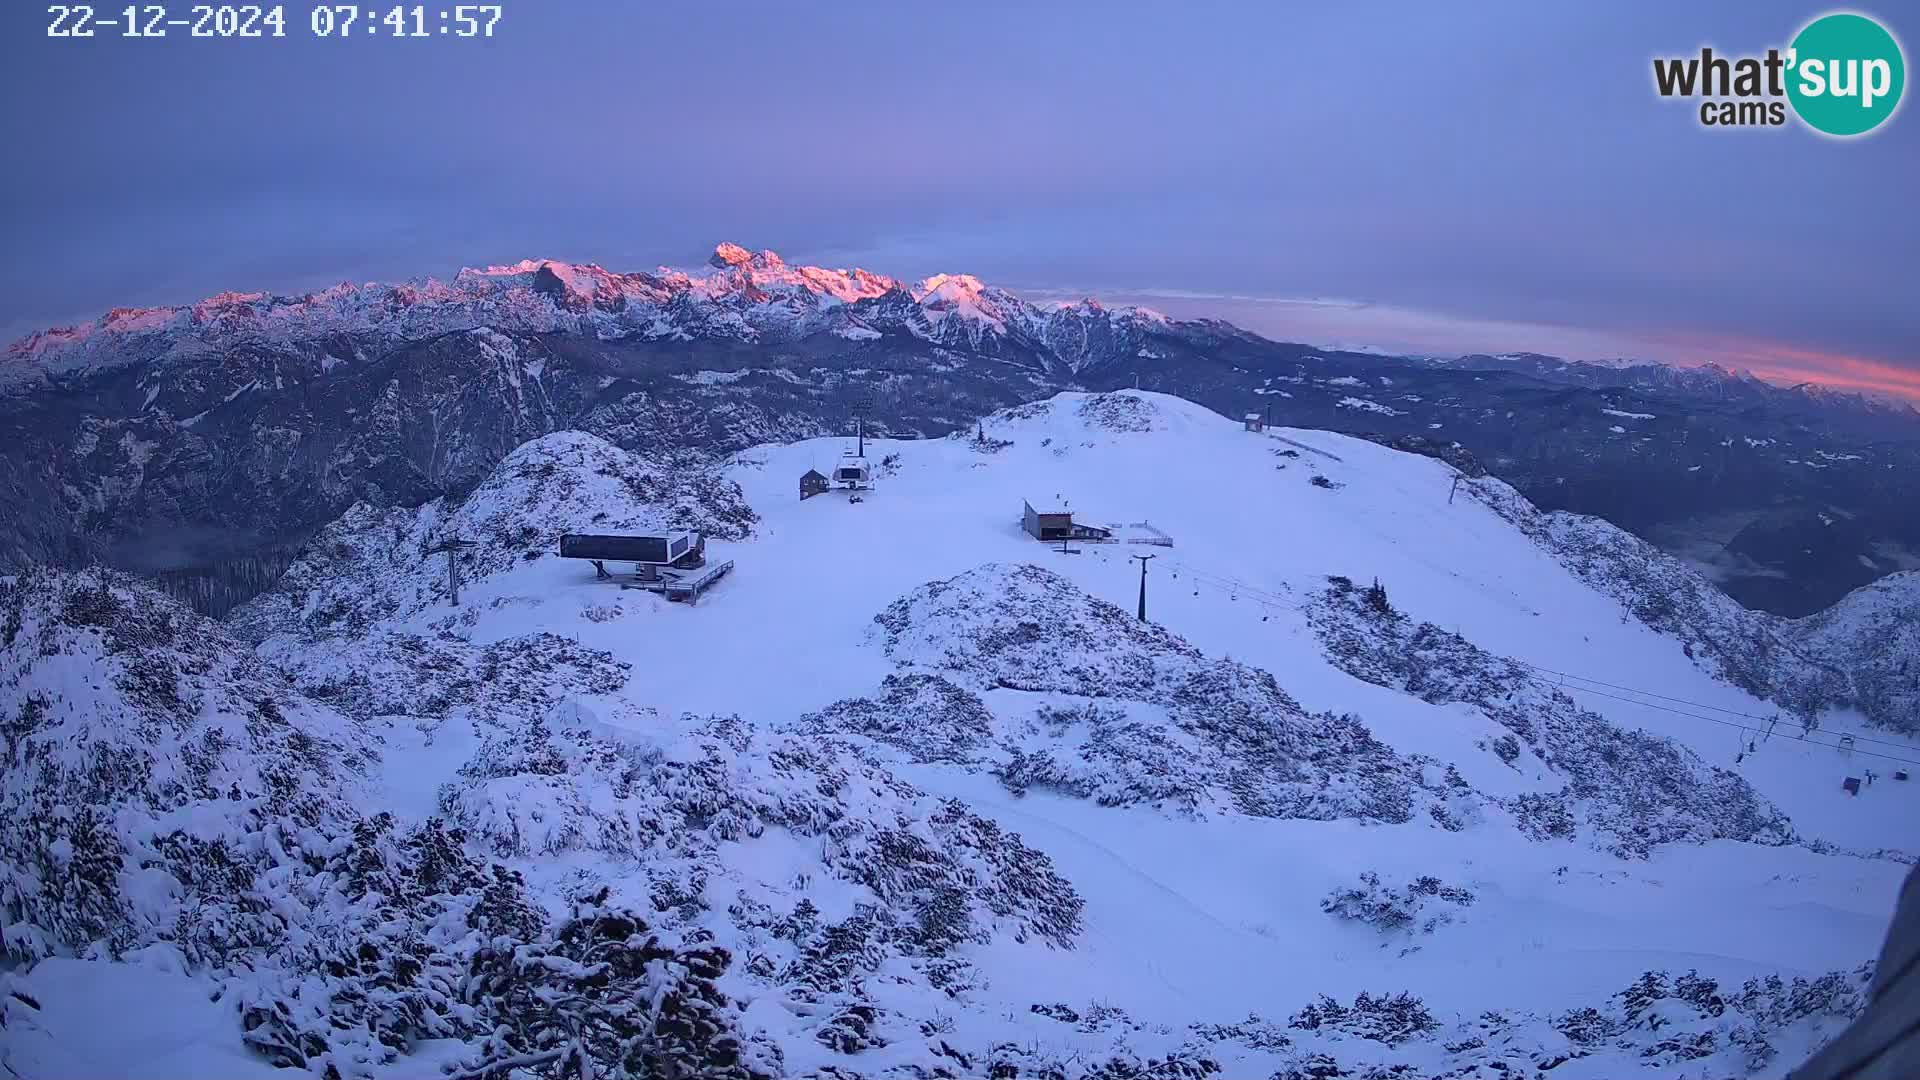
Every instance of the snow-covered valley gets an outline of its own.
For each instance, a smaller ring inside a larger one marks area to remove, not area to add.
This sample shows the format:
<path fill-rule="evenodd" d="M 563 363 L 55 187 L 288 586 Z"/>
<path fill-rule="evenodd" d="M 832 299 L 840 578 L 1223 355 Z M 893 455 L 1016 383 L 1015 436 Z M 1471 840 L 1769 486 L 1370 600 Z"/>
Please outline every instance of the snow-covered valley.
<path fill-rule="evenodd" d="M 348 1077 L 553 1075 L 571 1052 L 646 1063 L 647 1076 L 1020 1077 L 1779 1076 L 1848 1022 L 1920 837 L 1920 784 L 1891 778 L 1920 759 L 1920 742 L 1835 710 L 1806 732 L 1737 674 L 1765 660 L 1770 688 L 1824 678 L 1871 625 L 1912 628 L 1920 573 L 1896 575 L 1802 640 L 1722 611 L 1696 574 L 1653 612 L 1641 583 L 1692 574 L 1604 523 L 1536 512 L 1503 483 L 1366 441 L 1309 430 L 1251 431 L 1179 398 L 1123 391 L 1060 396 L 986 417 L 975 436 L 867 443 L 875 489 L 797 499 L 796 479 L 841 457 L 844 438 L 754 448 L 715 471 L 668 469 L 576 431 L 523 443 L 474 492 L 409 509 L 355 508 L 312 541 L 275 586 L 217 625 L 124 577 L 30 571 L 1 593 L 0 719 L 9 725 L 0 891 L 7 923 L 3 1062 L 20 1076 L 272 1075 L 272 1062 Z M 554 551 L 561 532 L 696 528 L 733 572 L 695 605 L 617 587 Z M 1078 521 L 1173 542 L 1041 544 L 1021 529 L 1022 503 L 1070 508 Z M 636 911 L 666 951 L 625 972 L 604 946 Z M 1905 662 L 1875 633 L 1876 701 L 1899 703 Z M 433 541 L 470 538 L 458 608 Z M 105 1009 L 130 1017 L 114 1039 L 91 1035 Z"/>

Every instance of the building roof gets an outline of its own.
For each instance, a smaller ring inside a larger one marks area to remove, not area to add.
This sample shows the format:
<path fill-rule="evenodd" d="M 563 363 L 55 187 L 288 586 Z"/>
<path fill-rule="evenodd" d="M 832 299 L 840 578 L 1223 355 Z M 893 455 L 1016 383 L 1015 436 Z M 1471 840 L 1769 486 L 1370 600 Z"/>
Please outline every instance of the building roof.
<path fill-rule="evenodd" d="M 1262 418 L 1262 414 L 1255 412 L 1250 412 L 1245 415 L 1245 419 L 1251 421 L 1259 420 Z"/>
<path fill-rule="evenodd" d="M 823 481 L 829 479 L 816 469 L 810 468 L 803 474 L 801 479 L 816 478 Z"/>
<path fill-rule="evenodd" d="M 1057 500 L 1039 500 L 1025 499 L 1024 503 L 1037 514 L 1048 515 L 1071 515 L 1073 511 L 1071 507 Z"/>

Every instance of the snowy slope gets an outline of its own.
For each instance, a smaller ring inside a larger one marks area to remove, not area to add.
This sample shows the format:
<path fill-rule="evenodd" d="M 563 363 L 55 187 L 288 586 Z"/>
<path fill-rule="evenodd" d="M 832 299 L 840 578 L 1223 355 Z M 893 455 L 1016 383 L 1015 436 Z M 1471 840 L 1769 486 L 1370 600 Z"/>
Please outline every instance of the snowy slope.
<path fill-rule="evenodd" d="M 794 497 L 797 475 L 840 456 L 841 439 L 762 447 L 736 456 L 724 480 L 598 487 L 623 452 L 581 435 L 550 436 L 462 503 L 348 515 L 237 622 L 310 698 L 334 698 L 385 744 L 366 804 L 461 829 L 473 858 L 513 868 L 554 918 L 583 884 L 604 882 L 672 939 L 719 942 L 732 956 L 717 980 L 741 1038 L 769 1074 L 888 1076 L 1301 1076 L 1399 1062 L 1418 1075 L 1552 1069 L 1554 1077 L 1780 1074 L 1850 1016 L 1906 865 L 1874 850 L 1920 851 L 1920 793 L 1885 779 L 1851 799 L 1838 788 L 1875 750 L 1920 759 L 1912 742 L 1878 732 L 1849 760 L 1821 738 L 1858 725 L 1832 713 L 1814 738 L 1783 730 L 1753 749 L 1700 705 L 1765 716 L 1773 711 L 1645 623 L 1597 575 L 1515 520 L 1517 495 L 1434 460 L 1312 430 L 1254 433 L 1177 398 L 1124 392 L 1064 395 L 985 419 L 984 438 L 868 442 L 878 486 L 861 500 Z M 600 512 L 623 523 L 736 522 L 708 551 L 736 564 L 731 577 L 691 607 L 595 582 L 589 565 L 550 557 L 552 534 Z M 21 1019 L 51 1062 L 88 975 L 48 963 L 16 983 L 49 999 Z M 1173 545 L 1081 544 L 1070 554 L 1020 531 L 1021 502 L 1071 506 L 1078 519 Z M 483 533 L 457 614 L 435 590 L 442 568 L 417 558 L 421 540 L 454 519 Z M 1134 554 L 1147 554 L 1147 626 L 1131 619 L 1141 580 Z M 409 1058 L 365 1059 L 372 1075 L 405 1075 Z M 1377 579 L 1391 617 L 1363 598 Z"/>

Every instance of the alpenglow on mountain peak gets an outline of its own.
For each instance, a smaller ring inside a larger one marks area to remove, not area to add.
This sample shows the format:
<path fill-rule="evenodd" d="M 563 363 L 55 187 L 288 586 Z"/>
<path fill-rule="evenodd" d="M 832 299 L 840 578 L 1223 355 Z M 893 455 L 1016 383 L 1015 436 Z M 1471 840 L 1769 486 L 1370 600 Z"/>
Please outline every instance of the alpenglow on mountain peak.
<path fill-rule="evenodd" d="M 189 305 L 114 310 L 90 322 L 36 332 L 8 346 L 7 358 L 32 365 L 11 371 L 14 378 L 101 364 L 141 363 L 185 349 L 294 345 L 342 338 L 379 348 L 480 327 L 529 333 L 581 332 L 601 339 L 783 341 L 824 333 L 855 341 L 898 335 L 992 352 L 1009 339 L 1049 352 L 1053 342 L 1073 343 L 1074 352 L 1095 332 L 1102 336 L 1169 324 L 1165 316 L 1143 309 L 1089 303 L 1043 306 L 967 274 L 936 274 L 913 284 L 857 267 L 846 269 L 790 264 L 777 253 L 723 241 L 701 268 L 622 272 L 591 264 L 543 258 L 460 270 L 448 281 L 426 278 L 394 283 L 347 283 L 298 295 L 230 291 Z"/>

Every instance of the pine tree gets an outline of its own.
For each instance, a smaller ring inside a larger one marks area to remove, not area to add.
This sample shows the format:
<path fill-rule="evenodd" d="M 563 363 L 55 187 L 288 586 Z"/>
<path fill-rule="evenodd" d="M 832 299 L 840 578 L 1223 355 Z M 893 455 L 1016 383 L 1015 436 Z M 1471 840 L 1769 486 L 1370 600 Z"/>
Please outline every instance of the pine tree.
<path fill-rule="evenodd" d="M 1374 611 L 1380 614 L 1389 614 L 1393 610 L 1389 602 L 1386 590 L 1376 577 L 1371 585 L 1365 592 L 1365 600 L 1369 607 Z"/>

